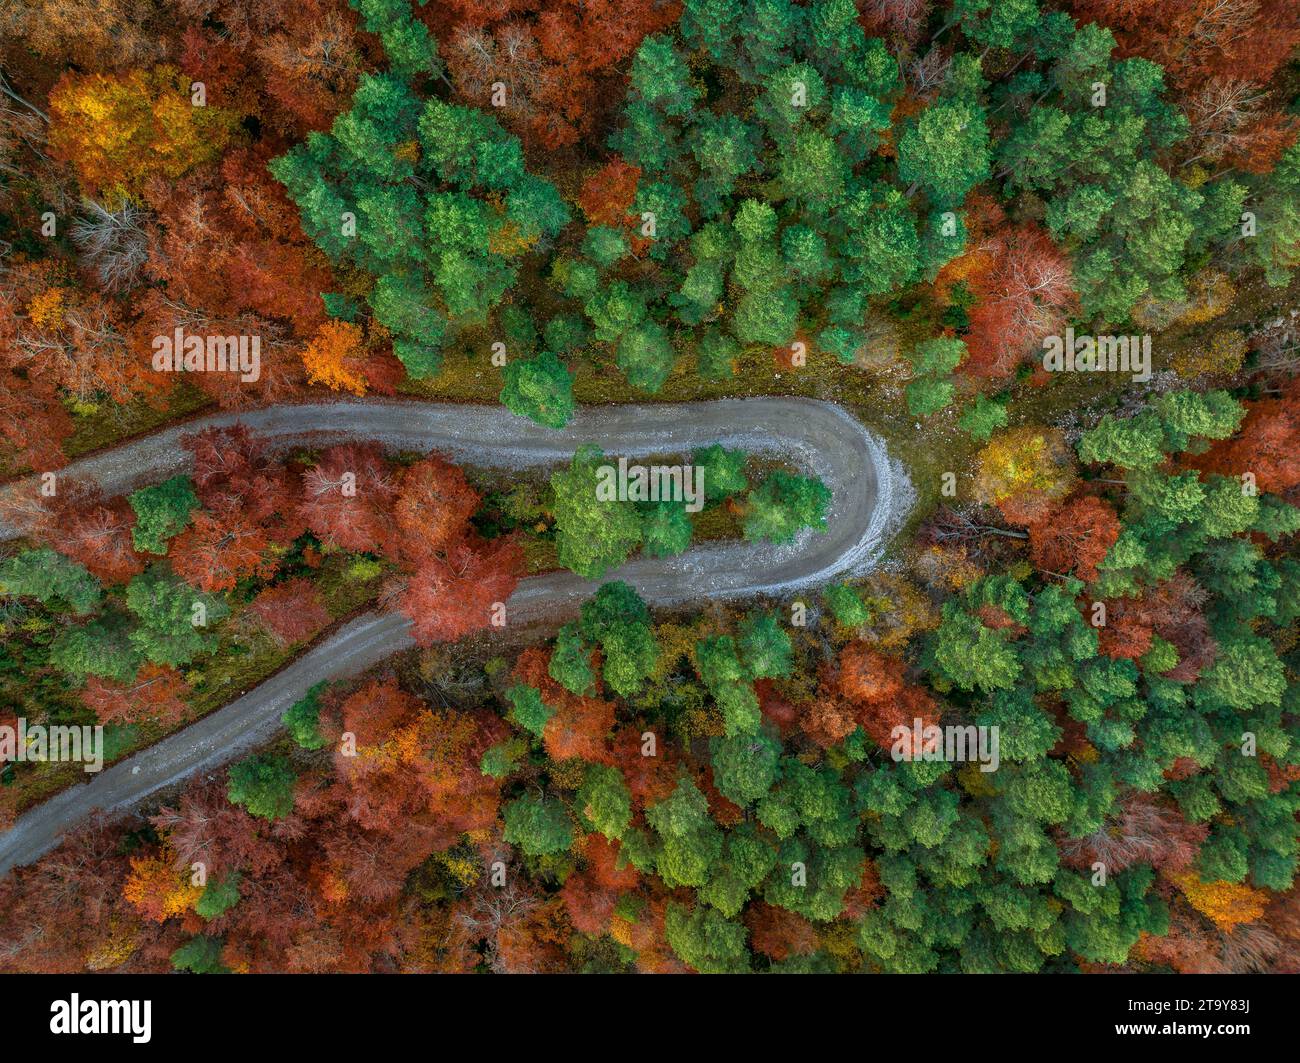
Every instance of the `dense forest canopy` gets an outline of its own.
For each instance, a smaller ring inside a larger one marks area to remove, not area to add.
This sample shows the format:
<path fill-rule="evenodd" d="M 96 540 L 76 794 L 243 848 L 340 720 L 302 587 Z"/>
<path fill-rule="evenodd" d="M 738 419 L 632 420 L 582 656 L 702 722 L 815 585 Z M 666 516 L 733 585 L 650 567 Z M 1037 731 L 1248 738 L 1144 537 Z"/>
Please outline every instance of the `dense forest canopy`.
<path fill-rule="evenodd" d="M 218 710 L 367 609 L 402 613 L 416 645 L 357 676 L 316 684 L 286 712 L 278 739 L 129 813 L 81 825 L 42 860 L 0 877 L 0 971 L 1002 972 L 1300 971 L 1300 558 L 1300 303 L 1300 14 L 1288 0 L 266 0 L 21 0 L 0 11 L 0 440 L 0 524 L 0 725 L 100 725 L 110 763 Z M 784 596 L 654 607 L 618 571 L 630 559 L 667 562 L 703 547 L 805 548 L 842 502 L 798 454 L 761 453 L 726 439 L 666 457 L 702 472 L 702 499 L 604 499 L 596 487 L 617 453 L 588 444 L 545 469 L 490 470 L 387 438 L 281 446 L 243 425 L 183 432 L 184 470 L 116 493 L 67 466 L 86 454 L 201 414 L 347 397 L 503 404 L 510 425 L 560 431 L 587 405 L 765 395 L 825 399 L 879 435 L 912 492 L 882 562 Z M 601 585 L 556 622 L 513 627 L 504 604 L 529 576 L 565 570 Z M 12 753 L 0 767 L 0 828 L 81 776 L 77 767 Z"/>

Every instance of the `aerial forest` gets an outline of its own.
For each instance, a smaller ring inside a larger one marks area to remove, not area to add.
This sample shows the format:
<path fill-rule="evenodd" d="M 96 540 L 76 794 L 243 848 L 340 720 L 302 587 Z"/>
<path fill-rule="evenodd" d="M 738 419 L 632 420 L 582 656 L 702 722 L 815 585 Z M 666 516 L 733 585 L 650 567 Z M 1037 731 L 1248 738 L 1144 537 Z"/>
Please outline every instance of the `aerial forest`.
<path fill-rule="evenodd" d="M 0 972 L 387 973 L 1300 973 L 1300 7 L 1287 0 L 21 0 L 0 6 L 0 851 L 34 809 L 75 787 L 125 786 L 111 772 L 315 669 L 255 742 L 130 804 L 74 822 L 0 876 Z M 102 739 L 102 775 L 32 744 L 33 729 L 75 728 Z M 699 496 L 624 491 L 628 462 L 678 462 Z"/>

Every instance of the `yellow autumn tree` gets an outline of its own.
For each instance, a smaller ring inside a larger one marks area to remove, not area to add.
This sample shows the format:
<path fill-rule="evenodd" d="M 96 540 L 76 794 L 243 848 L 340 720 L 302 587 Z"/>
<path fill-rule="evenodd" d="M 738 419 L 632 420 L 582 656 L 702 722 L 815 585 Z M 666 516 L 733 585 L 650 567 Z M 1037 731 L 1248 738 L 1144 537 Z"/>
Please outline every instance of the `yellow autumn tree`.
<path fill-rule="evenodd" d="M 1235 287 L 1226 275 L 1218 270 L 1206 269 L 1194 276 L 1188 286 L 1188 308 L 1177 322 L 1182 325 L 1192 325 L 1203 324 L 1222 316 L 1232 305 L 1237 293 Z"/>
<path fill-rule="evenodd" d="M 538 233 L 527 234 L 515 222 L 507 220 L 489 234 L 488 249 L 491 253 L 505 257 L 516 257 L 525 253 L 537 242 Z"/>
<path fill-rule="evenodd" d="M 109 921 L 106 934 L 98 943 L 88 950 L 85 960 L 86 968 L 92 971 L 109 970 L 119 966 L 127 961 L 135 951 L 138 940 L 138 923 L 114 916 Z"/>
<path fill-rule="evenodd" d="M 189 78 L 168 65 L 146 70 L 136 70 L 120 75 L 66 73 L 51 90 L 49 144 L 54 156 L 73 165 L 82 189 L 114 210 L 127 200 L 138 200 L 147 181 L 155 176 L 174 180 L 199 165 L 219 158 L 237 125 L 237 115 L 219 108 L 195 105 Z"/>
<path fill-rule="evenodd" d="M 1067 493 L 1074 478 L 1074 466 L 1061 432 L 1043 427 L 1025 426 L 996 434 L 980 452 L 976 459 L 975 495 L 980 502 L 997 506 L 1010 521 L 1029 524 L 1038 510 Z"/>
<path fill-rule="evenodd" d="M 346 390 L 359 397 L 366 393 L 367 382 L 359 367 L 364 350 L 364 340 L 361 327 L 349 322 L 332 320 L 324 323 L 301 355 L 309 382 L 326 386 L 333 390 Z"/>
<path fill-rule="evenodd" d="M 868 577 L 866 600 L 872 615 L 865 629 L 866 637 L 884 651 L 901 650 L 920 633 L 938 628 L 940 616 L 928 594 L 913 581 L 900 574 L 877 572 Z"/>
<path fill-rule="evenodd" d="M 168 848 L 154 854 L 131 858 L 131 870 L 123 887 L 123 895 L 145 918 L 158 922 L 181 915 L 192 908 L 204 892 L 204 887 L 192 885 L 189 872 L 177 866 L 174 853 Z"/>
<path fill-rule="evenodd" d="M 1208 340 L 1198 340 L 1178 348 L 1171 359 L 1171 366 L 1182 378 L 1189 379 L 1204 376 L 1229 376 L 1237 372 L 1243 363 L 1248 347 L 1246 335 L 1241 330 L 1220 330 L 1211 335 Z"/>
<path fill-rule="evenodd" d="M 1246 885 L 1223 881 L 1203 882 L 1194 870 L 1167 875 L 1184 895 L 1193 908 L 1211 920 L 1222 931 L 1229 931 L 1238 925 L 1254 922 L 1264 914 L 1268 903 L 1267 894 Z"/>
<path fill-rule="evenodd" d="M 1133 322 L 1142 330 L 1153 332 L 1162 331 L 1176 325 L 1183 326 L 1204 324 L 1221 316 L 1230 308 L 1236 296 L 1236 289 L 1227 276 L 1218 270 L 1204 269 L 1188 281 L 1185 298 L 1175 299 L 1158 299 L 1148 295 L 1138 302 L 1132 313 Z"/>
<path fill-rule="evenodd" d="M 29 320 L 36 328 L 44 330 L 60 328 L 63 324 L 66 310 L 64 298 L 66 289 L 60 286 L 52 286 L 34 295 L 28 304 L 27 311 Z"/>

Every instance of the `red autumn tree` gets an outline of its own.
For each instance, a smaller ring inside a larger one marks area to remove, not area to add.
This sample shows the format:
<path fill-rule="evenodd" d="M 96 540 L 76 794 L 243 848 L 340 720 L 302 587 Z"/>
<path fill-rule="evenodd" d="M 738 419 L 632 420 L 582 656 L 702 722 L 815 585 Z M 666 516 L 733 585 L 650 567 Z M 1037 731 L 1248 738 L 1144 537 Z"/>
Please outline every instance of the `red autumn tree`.
<path fill-rule="evenodd" d="M 754 685 L 762 714 L 776 726 L 784 738 L 795 726 L 801 710 L 780 694 L 771 679 L 760 679 Z"/>
<path fill-rule="evenodd" d="M 250 605 L 249 612 L 261 626 L 282 648 L 311 638 L 329 623 L 330 615 L 319 592 L 311 582 L 302 578 L 295 578 L 265 589 L 259 593 Z"/>
<path fill-rule="evenodd" d="M 148 260 L 144 273 L 158 285 L 142 292 L 135 301 L 137 319 L 130 336 L 136 360 L 145 368 L 151 366 L 155 336 L 171 336 L 178 327 L 188 335 L 242 336 L 257 341 L 259 353 L 256 380 L 231 371 L 198 373 L 186 378 L 226 408 L 285 400 L 300 394 L 307 384 L 300 351 L 327 318 L 318 293 L 337 289 L 327 261 L 302 233 L 296 208 L 266 168 L 277 147 L 264 141 L 259 147 L 228 152 L 217 166 L 201 168 L 178 182 L 154 181 L 144 192 L 156 219 L 148 225 Z M 158 387 L 171 388 L 181 379 L 177 373 L 156 373 L 152 379 Z"/>
<path fill-rule="evenodd" d="M 357 855 L 368 850 L 374 835 L 394 831 L 399 823 L 409 828 L 395 849 L 401 849 L 417 863 L 435 849 L 435 828 L 420 818 L 427 808 L 429 796 L 429 764 L 424 752 L 433 720 L 420 701 L 401 689 L 392 676 L 366 683 L 330 712 L 330 721 L 323 730 L 341 740 L 335 742 L 334 767 L 337 781 L 327 796 L 347 822 L 348 854 Z M 367 834 L 359 834 L 352 826 L 360 827 Z"/>
<path fill-rule="evenodd" d="M 207 8 L 194 14 L 214 18 L 220 25 L 220 33 L 203 25 L 191 25 L 182 39 L 183 68 L 206 83 L 210 100 L 221 107 L 259 116 L 271 128 L 297 140 L 310 130 L 325 130 L 334 116 L 346 109 L 364 64 L 356 37 L 356 15 L 345 4 L 323 0 L 305 0 L 301 4 L 268 3 L 257 13 L 238 10 L 239 5 L 226 2 L 183 0 L 186 7 Z"/>
<path fill-rule="evenodd" d="M 1283 386 L 1279 396 L 1251 403 L 1238 433 L 1229 439 L 1214 443 L 1203 455 L 1185 458 L 1186 463 L 1203 471 L 1236 478 L 1246 473 L 1253 474 L 1258 490 L 1286 496 L 1300 485 L 1300 380 L 1291 380 Z"/>
<path fill-rule="evenodd" d="M 1138 55 L 1161 64 L 1191 125 L 1188 161 L 1225 162 L 1253 172 L 1265 172 L 1297 137 L 1297 124 L 1264 89 L 1300 42 L 1300 11 L 1288 0 L 1082 0 L 1072 0 L 1075 14 L 1100 23 L 1114 30 L 1122 56 Z"/>
<path fill-rule="evenodd" d="M 976 376 L 999 378 L 1008 376 L 1047 336 L 1059 330 L 1075 301 L 1070 260 L 1040 227 L 1029 224 L 999 229 L 987 240 L 988 267 L 972 275 L 968 282 L 978 301 L 969 313 L 970 329 L 965 338 L 968 354 L 964 369 Z"/>
<path fill-rule="evenodd" d="M 178 184 L 149 186 L 150 204 L 159 216 L 151 237 L 148 275 L 163 284 L 170 303 L 186 305 L 213 318 L 234 318 L 244 313 L 279 322 L 301 341 L 308 340 L 327 318 L 318 293 L 335 284 L 328 265 L 300 230 L 298 210 L 266 168 L 272 148 L 233 150 L 222 159 L 219 170 L 202 170 Z"/>
<path fill-rule="evenodd" d="M 401 551 L 414 561 L 446 547 L 464 535 L 470 519 L 480 504 L 480 496 L 469 485 L 462 470 L 436 455 L 431 455 L 409 467 L 402 473 L 394 507 L 394 518 L 402 536 Z"/>
<path fill-rule="evenodd" d="M 144 570 L 144 562 L 134 549 L 132 530 L 135 524 L 135 513 L 124 498 L 103 500 L 97 487 L 86 485 L 65 484 L 51 507 L 52 517 L 49 527 L 51 542 L 60 552 L 80 563 L 106 585 L 125 583 Z"/>
<path fill-rule="evenodd" d="M 168 666 L 144 664 L 131 683 L 123 684 L 91 676 L 81 694 L 82 700 L 95 714 L 101 724 L 127 725 L 148 721 L 171 727 L 180 722 L 188 708 L 185 699 L 191 689 L 176 669 Z"/>
<path fill-rule="evenodd" d="M 506 104 L 500 111 L 503 122 L 527 144 L 554 149 L 574 144 L 598 128 L 622 94 L 619 66 L 631 57 L 645 36 L 670 26 L 679 16 L 680 4 L 643 2 L 615 3 L 608 0 L 528 0 L 486 4 L 478 0 L 457 0 L 416 12 L 438 30 L 451 77 L 461 98 L 480 107 L 489 104 L 495 83 L 506 86 Z"/>
<path fill-rule="evenodd" d="M 0 362 L 36 381 L 42 381 L 84 401 L 92 401 L 103 392 L 121 403 L 138 394 L 151 394 L 149 366 L 136 359 L 129 348 L 124 324 L 117 305 L 79 282 L 73 266 L 56 258 L 21 261 L 0 271 L 0 336 L 6 340 L 0 351 Z"/>
<path fill-rule="evenodd" d="M 337 877 L 349 902 L 358 901 L 367 905 L 394 900 L 400 893 L 410 871 L 426 858 L 430 849 L 420 843 L 421 830 L 415 829 L 395 834 L 366 830 L 356 825 L 340 824 L 322 843 L 327 862 L 326 871 Z"/>
<path fill-rule="evenodd" d="M 122 893 L 130 868 L 121 851 L 121 829 L 109 826 L 101 816 L 68 835 L 58 847 L 30 868 L 16 869 L 0 880 L 0 945 L 6 971 L 48 973 L 84 970 L 102 949 L 108 967 L 127 962 L 148 949 L 164 933 L 157 923 L 144 922 Z M 136 938 L 124 940 L 111 941 L 113 924 L 133 930 Z"/>
<path fill-rule="evenodd" d="M 1181 900 L 1171 906 L 1169 931 L 1166 935 L 1156 936 L 1144 933 L 1132 952 L 1132 959 L 1168 967 L 1181 974 L 1226 974 L 1228 969 L 1216 952 L 1216 929 Z"/>
<path fill-rule="evenodd" d="M 1209 597 L 1190 575 L 1180 569 L 1172 578 L 1144 591 L 1140 598 L 1123 598 L 1107 602 L 1107 623 L 1100 631 L 1100 652 L 1110 657 L 1136 659 L 1146 653 L 1155 634 L 1173 644 L 1178 652 L 1179 662 L 1165 677 L 1180 682 L 1193 682 L 1214 660 L 1218 650 L 1202 608 Z"/>
<path fill-rule="evenodd" d="M 480 770 L 481 755 L 503 736 L 502 721 L 495 713 L 485 711 L 473 714 L 448 711 L 427 714 L 422 732 L 427 762 L 422 778 L 427 798 L 427 814 L 438 833 L 440 849 L 452 844 L 464 833 L 484 830 L 496 821 L 500 802 L 500 783 Z"/>
<path fill-rule="evenodd" d="M 277 542 L 286 543 L 301 534 L 304 526 L 294 515 L 294 508 L 288 501 L 295 485 L 288 470 L 268 454 L 265 447 L 244 424 L 237 424 L 227 428 L 211 428 L 183 438 L 183 444 L 193 455 L 193 478 L 200 500 L 205 507 L 213 507 L 227 500 L 234 500 L 253 522 L 266 526 Z"/>
<path fill-rule="evenodd" d="M 1080 496 L 1050 509 L 1043 519 L 1028 526 L 1030 553 L 1036 567 L 1045 572 L 1061 575 L 1072 574 L 1086 582 L 1096 579 L 1098 566 L 1118 538 L 1120 529 L 1119 520 L 1112 507 L 1104 501 L 1093 496 Z"/>
<path fill-rule="evenodd" d="M 588 870 L 594 882 L 606 889 L 627 892 L 636 887 L 640 877 L 639 873 L 633 865 L 626 863 L 620 868 L 620 844 L 596 833 L 587 836 L 582 846 Z"/>
<path fill-rule="evenodd" d="M 292 124 L 293 129 L 325 130 L 336 115 L 346 110 L 359 77 L 364 70 L 364 60 L 358 49 L 354 31 L 355 17 L 351 11 L 325 0 L 310 0 L 289 8 L 300 12 L 300 17 L 287 21 L 269 35 L 257 48 L 258 65 L 263 66 L 264 92 Z M 290 122 L 286 120 L 277 124 L 289 132 Z"/>
<path fill-rule="evenodd" d="M 20 458 L 41 472 L 65 464 L 61 448 L 73 428 L 64 400 L 69 396 L 92 402 L 105 394 L 119 402 L 135 396 L 154 397 L 149 368 L 132 354 L 118 305 L 79 283 L 71 264 L 55 258 L 27 260 L 20 257 L 14 264 L 0 267 L 0 435 L 18 451 Z"/>
<path fill-rule="evenodd" d="M 513 673 L 515 680 L 539 690 L 543 701 L 556 710 L 547 722 L 542 734 L 543 743 L 549 755 L 556 760 L 576 758 L 591 762 L 612 763 L 613 757 L 608 745 L 608 737 L 614 726 L 616 707 L 614 703 L 597 698 L 574 695 L 550 677 L 548 671 L 550 654 L 540 647 L 531 647 L 523 652 L 517 660 Z"/>
<path fill-rule="evenodd" d="M 1184 164 L 1225 165 L 1258 175 L 1270 171 L 1282 154 L 1296 139 L 1297 126 L 1294 118 L 1275 108 L 1268 93 L 1257 84 L 1239 78 L 1216 76 L 1190 92 L 1185 101 L 1189 130 Z"/>
<path fill-rule="evenodd" d="M 816 930 L 812 923 L 796 913 L 760 901 L 750 906 L 745 912 L 744 921 L 750 931 L 752 948 L 779 963 L 793 955 L 806 956 L 816 952 L 820 945 Z"/>
<path fill-rule="evenodd" d="M 832 691 L 849 700 L 856 707 L 856 719 L 870 738 L 883 748 L 890 749 L 894 746 L 893 729 L 899 727 L 913 731 L 915 721 L 920 720 L 922 729 L 938 723 L 938 710 L 933 698 L 922 688 L 908 684 L 904 676 L 905 664 L 901 659 L 882 654 L 863 641 L 855 641 L 847 644 L 841 652 L 836 672 L 830 675 Z M 920 753 L 911 749 L 910 739 L 903 752 Z"/>
<path fill-rule="evenodd" d="M 243 424 L 227 428 L 210 428 L 182 440 L 194 457 L 193 481 L 203 508 L 193 512 L 190 526 L 170 541 L 169 556 L 174 569 L 182 578 L 205 591 L 228 590 L 250 575 L 268 579 L 279 564 L 270 547 L 286 547 L 304 528 L 291 501 L 291 478 L 288 470 L 270 458 L 263 446 Z"/>
<path fill-rule="evenodd" d="M 567 944 L 572 933 L 572 927 L 568 920 L 564 903 L 559 897 L 546 900 L 516 922 L 505 925 L 498 931 L 496 946 L 497 969 L 504 973 L 561 973 L 570 969 Z"/>
<path fill-rule="evenodd" d="M 36 471 L 45 471 L 61 467 L 67 460 L 61 448 L 73 431 L 72 419 L 61 402 L 56 387 L 20 375 L 10 368 L 0 365 L 0 435 L 9 446 L 13 447 L 20 460 Z M 4 337 L 0 334 L 0 349 L 4 346 Z"/>
<path fill-rule="evenodd" d="M 494 606 L 506 602 L 524 572 L 524 554 L 511 537 L 485 541 L 474 535 L 423 561 L 415 572 L 390 593 L 399 608 L 412 622 L 412 633 L 420 644 L 456 640 L 491 624 Z"/>
<path fill-rule="evenodd" d="M 869 35 L 885 38 L 895 38 L 908 44 L 916 44 L 923 30 L 932 6 L 932 0 L 862 0 L 858 5 L 859 21 Z"/>
<path fill-rule="evenodd" d="M 1060 844 L 1062 863 L 1080 870 L 1090 869 L 1095 862 L 1105 863 L 1108 874 L 1117 873 L 1135 864 L 1147 864 L 1160 870 L 1183 871 L 1191 865 L 1208 833 L 1206 824 L 1190 824 L 1174 809 L 1145 794 L 1135 794 L 1122 804 L 1117 815 L 1100 830 L 1081 838 L 1062 837 Z"/>
<path fill-rule="evenodd" d="M 1215 75 L 1236 75 L 1261 84 L 1269 81 L 1300 41 L 1300 12 L 1287 0 L 1075 0 L 1069 5 L 1079 15 L 1114 29 L 1122 55 L 1140 55 L 1161 64 L 1178 88 L 1194 86 Z"/>
<path fill-rule="evenodd" d="M 398 729 L 416 721 L 421 706 L 418 700 L 401 689 L 392 676 L 366 683 L 342 702 L 338 710 L 341 731 L 353 733 L 359 751 L 367 747 L 378 748 L 397 737 Z M 406 755 L 411 756 L 413 751 L 408 750 Z M 345 760 L 355 759 L 349 756 Z"/>
<path fill-rule="evenodd" d="M 867 859 L 864 863 L 862 874 L 858 883 L 845 894 L 842 910 L 838 918 L 843 921 L 852 920 L 860 920 L 866 913 L 879 905 L 884 899 L 887 892 L 881 881 L 878 867 L 874 861 Z"/>
<path fill-rule="evenodd" d="M 619 228 L 628 224 L 630 210 L 635 197 L 641 169 L 615 157 L 586 178 L 579 193 L 578 203 L 591 225 Z"/>
<path fill-rule="evenodd" d="M 204 863 L 209 878 L 223 876 L 239 869 L 259 876 L 279 864 L 284 858 L 267 834 L 264 821 L 250 815 L 242 806 L 234 805 L 228 800 L 224 783 L 218 780 L 194 782 L 185 790 L 175 805 L 165 805 L 149 819 L 175 852 L 177 860 L 185 866 L 198 862 Z"/>
<path fill-rule="evenodd" d="M 306 525 L 323 540 L 351 551 L 381 551 L 391 536 L 393 503 L 396 493 L 394 477 L 381 449 L 375 444 L 343 444 L 327 450 L 316 465 L 302 475 L 302 501 L 298 510 Z"/>

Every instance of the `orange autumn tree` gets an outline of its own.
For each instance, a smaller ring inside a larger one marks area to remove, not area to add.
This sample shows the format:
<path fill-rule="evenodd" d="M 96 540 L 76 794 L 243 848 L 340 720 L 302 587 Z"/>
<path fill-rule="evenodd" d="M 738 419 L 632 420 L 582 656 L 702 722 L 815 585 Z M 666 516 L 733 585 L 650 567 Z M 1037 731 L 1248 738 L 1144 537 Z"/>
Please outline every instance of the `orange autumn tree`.
<path fill-rule="evenodd" d="M 1250 403 L 1247 414 L 1238 433 L 1231 438 L 1214 443 L 1204 454 L 1182 459 L 1186 464 L 1207 473 L 1216 473 L 1230 477 L 1239 477 L 1246 473 L 1253 474 L 1258 490 L 1286 496 L 1300 484 L 1300 381 L 1292 379 L 1283 386 L 1277 396 Z"/>
<path fill-rule="evenodd" d="M 1195 871 L 1188 870 L 1168 876 L 1195 909 L 1212 921 L 1220 930 L 1228 931 L 1239 925 L 1255 922 L 1265 913 L 1269 899 L 1268 894 L 1243 884 L 1224 881 L 1203 882 Z"/>
<path fill-rule="evenodd" d="M 412 632 L 422 645 L 435 641 L 452 641 L 488 625 L 498 604 L 507 601 L 525 570 L 524 552 L 512 535 L 486 540 L 473 531 L 469 521 L 480 500 L 459 469 L 434 454 L 408 468 L 401 478 L 393 511 L 397 532 L 396 551 L 408 573 L 385 587 L 385 599 L 413 620 Z"/>
<path fill-rule="evenodd" d="M 1120 522 L 1113 508 L 1106 502 L 1093 496 L 1082 496 L 1052 507 L 1028 525 L 1030 553 L 1036 567 L 1043 572 L 1065 575 L 1071 573 L 1088 583 L 1097 578 L 1099 565 L 1117 540 L 1120 532 Z"/>
<path fill-rule="evenodd" d="M 159 923 L 190 910 L 204 891 L 204 887 L 192 885 L 189 870 L 179 866 L 171 849 L 163 849 L 152 854 L 131 858 L 131 871 L 123 887 L 123 896 L 146 918 Z"/>
<path fill-rule="evenodd" d="M 994 233 L 981 249 L 991 258 L 988 267 L 971 276 L 969 284 L 978 301 L 969 313 L 970 329 L 965 339 L 968 355 L 964 370 L 977 377 L 1005 378 L 1038 349 L 1043 338 L 1059 331 L 1076 301 L 1069 257 L 1058 249 L 1045 231 L 1032 224 L 1016 227 L 1006 226 Z"/>
<path fill-rule="evenodd" d="M 345 791 L 348 817 L 367 829 L 385 831 L 395 822 L 420 811 L 425 802 L 419 780 L 423 760 L 421 731 L 426 721 L 421 702 L 402 690 L 393 678 L 368 682 L 343 702 L 338 711 L 340 741 L 335 743 L 334 765 L 339 787 Z"/>
<path fill-rule="evenodd" d="M 585 934 L 600 935 L 609 930 L 619 896 L 636 888 L 640 873 L 629 862 L 619 868 L 619 843 L 610 841 L 594 831 L 580 843 L 584 858 L 584 866 L 569 877 L 561 893 L 570 921 L 576 929 Z"/>
<path fill-rule="evenodd" d="M 343 390 L 362 397 L 367 391 L 367 382 L 361 368 L 364 352 L 364 338 L 362 328 L 350 322 L 331 320 L 321 325 L 315 336 L 303 351 L 302 357 L 309 383 L 323 385 L 335 391 Z"/>
<path fill-rule="evenodd" d="M 385 600 L 393 603 L 412 620 L 411 633 L 421 645 L 444 641 L 455 641 L 473 632 L 488 627 L 498 609 L 512 594 L 525 570 L 523 548 L 510 536 L 486 541 L 475 534 L 425 559 L 410 577 L 394 582 L 385 592 Z"/>
<path fill-rule="evenodd" d="M 168 45 L 152 23 L 156 7 L 134 0 L 25 0 L 0 6 L 0 40 L 16 47 L 21 40 L 24 53 L 40 57 L 48 70 L 73 65 L 86 71 L 114 66 L 141 65 L 154 61 Z"/>
<path fill-rule="evenodd" d="M 895 743 L 893 735 L 895 728 L 905 728 L 908 733 L 907 745 L 901 747 L 904 753 L 921 753 L 911 749 L 910 738 L 919 719 L 922 730 L 939 722 L 939 710 L 934 698 L 923 688 L 909 683 L 904 674 L 906 666 L 902 659 L 882 654 L 865 641 L 855 641 L 847 644 L 840 653 L 837 671 L 828 671 L 823 683 L 829 700 L 837 694 L 851 706 L 853 722 L 861 725 L 869 737 L 883 749 L 892 749 Z"/>
<path fill-rule="evenodd" d="M 394 517 L 402 538 L 401 553 L 417 562 L 420 558 L 444 548 L 462 536 L 470 519 L 478 508 L 482 498 L 468 483 L 462 470 L 436 454 L 432 454 L 407 468 L 402 473 L 394 509 Z"/>
<path fill-rule="evenodd" d="M 59 445 L 73 430 L 65 402 L 95 404 L 106 396 L 119 403 L 135 397 L 153 398 L 148 363 L 136 358 L 127 341 L 126 329 L 119 307 L 110 299 L 80 285 L 71 262 L 55 258 L 31 260 L 17 254 L 0 265 L 0 434 L 39 469 L 64 464 Z"/>
<path fill-rule="evenodd" d="M 123 75 L 66 73 L 51 91 L 49 145 L 56 157 L 73 165 L 84 192 L 103 199 L 111 209 L 129 200 L 139 200 L 146 180 L 154 176 L 175 180 L 198 165 L 217 159 L 234 132 L 236 116 L 219 108 L 194 105 L 189 78 L 172 67 L 161 66 L 148 70 L 135 70 Z"/>

